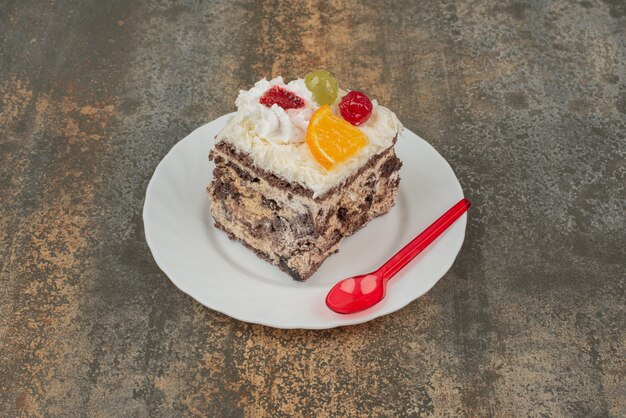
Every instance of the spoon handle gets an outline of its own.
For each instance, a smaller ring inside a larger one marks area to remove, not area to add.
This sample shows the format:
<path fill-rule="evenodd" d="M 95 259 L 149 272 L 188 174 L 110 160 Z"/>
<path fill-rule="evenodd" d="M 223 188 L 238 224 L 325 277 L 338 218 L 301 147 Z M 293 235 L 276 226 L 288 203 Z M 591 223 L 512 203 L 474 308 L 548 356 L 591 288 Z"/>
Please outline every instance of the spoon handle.
<path fill-rule="evenodd" d="M 389 280 L 431 243 L 460 217 L 464 213 L 468 210 L 471 205 L 470 201 L 466 199 L 462 199 L 452 207 L 409 243 L 377 270 L 377 273 L 385 280 Z"/>

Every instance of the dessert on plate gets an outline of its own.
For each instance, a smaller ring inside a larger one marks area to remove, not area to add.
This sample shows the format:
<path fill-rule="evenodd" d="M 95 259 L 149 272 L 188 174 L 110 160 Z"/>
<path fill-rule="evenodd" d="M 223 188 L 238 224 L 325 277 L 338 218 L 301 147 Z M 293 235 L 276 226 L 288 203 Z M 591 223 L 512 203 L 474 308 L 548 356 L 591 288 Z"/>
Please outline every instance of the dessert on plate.
<path fill-rule="evenodd" d="M 385 214 L 393 207 L 399 184 L 400 162 L 393 149 L 402 126 L 393 112 L 361 92 L 339 90 L 334 78 L 327 71 L 313 71 L 304 78 L 285 83 L 281 77 L 260 80 L 250 90 L 241 90 L 236 100 L 237 111 L 216 138 L 216 143 L 208 158 L 215 163 L 212 181 L 208 188 L 215 226 L 253 250 L 257 255 L 275 265 L 300 282 L 309 278 L 327 257 L 337 251 L 342 239 L 354 233 L 375 217 Z"/>

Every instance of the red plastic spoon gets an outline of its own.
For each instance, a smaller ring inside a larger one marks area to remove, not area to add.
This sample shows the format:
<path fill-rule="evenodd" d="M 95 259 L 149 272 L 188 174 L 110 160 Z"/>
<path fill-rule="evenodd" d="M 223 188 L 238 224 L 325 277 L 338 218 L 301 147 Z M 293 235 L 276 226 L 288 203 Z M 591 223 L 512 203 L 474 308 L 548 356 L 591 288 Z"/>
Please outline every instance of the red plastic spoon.
<path fill-rule="evenodd" d="M 400 251 L 374 272 L 345 279 L 337 283 L 329 292 L 326 298 L 326 305 L 332 310 L 341 314 L 348 314 L 361 311 L 373 306 L 382 300 L 385 296 L 387 282 L 460 217 L 464 213 L 468 210 L 471 205 L 470 200 L 462 199 L 404 247 Z"/>

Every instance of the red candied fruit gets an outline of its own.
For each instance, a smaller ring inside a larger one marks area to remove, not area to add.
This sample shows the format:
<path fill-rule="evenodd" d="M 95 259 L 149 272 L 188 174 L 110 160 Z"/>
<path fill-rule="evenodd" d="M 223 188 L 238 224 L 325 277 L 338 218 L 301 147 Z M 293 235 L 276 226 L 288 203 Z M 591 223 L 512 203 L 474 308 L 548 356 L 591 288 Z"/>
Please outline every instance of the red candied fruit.
<path fill-rule="evenodd" d="M 298 109 L 304 107 L 305 103 L 303 99 L 294 93 L 279 86 L 272 86 L 260 98 L 259 102 L 265 106 L 270 107 L 275 104 L 286 110 L 289 109 Z"/>
<path fill-rule="evenodd" d="M 371 117 L 373 106 L 371 101 L 364 93 L 353 90 L 346 94 L 338 105 L 341 116 L 347 121 L 353 125 L 358 126 L 366 122 Z"/>

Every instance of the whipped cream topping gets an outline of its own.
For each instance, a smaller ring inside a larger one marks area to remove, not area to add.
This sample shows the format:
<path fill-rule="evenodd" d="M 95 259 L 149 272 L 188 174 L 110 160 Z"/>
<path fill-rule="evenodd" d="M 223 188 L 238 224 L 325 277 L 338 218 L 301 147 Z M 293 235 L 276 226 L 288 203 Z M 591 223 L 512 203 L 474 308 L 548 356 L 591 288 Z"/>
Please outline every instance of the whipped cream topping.
<path fill-rule="evenodd" d="M 270 80 L 263 79 L 259 81 L 249 90 L 242 90 L 235 102 L 239 112 L 252 123 L 254 131 L 257 135 L 273 143 L 282 144 L 293 142 L 304 142 L 306 129 L 313 112 L 319 107 L 313 99 L 313 95 L 307 88 L 303 79 L 297 79 L 285 84 L 281 76 Z M 286 110 L 275 104 L 269 107 L 260 103 L 261 96 L 273 86 L 279 86 L 299 96 L 306 103 L 303 108 Z"/>
<path fill-rule="evenodd" d="M 328 171 L 317 162 L 304 141 L 306 130 L 311 116 L 318 106 L 301 78 L 285 84 L 280 76 L 270 81 L 264 79 L 256 83 L 254 87 L 247 91 L 241 91 L 236 102 L 238 110 L 220 133 L 216 136 L 216 141 L 224 141 L 233 145 L 237 150 L 250 156 L 258 167 L 288 181 L 297 183 L 313 191 L 313 198 L 318 197 L 340 184 L 364 165 L 373 156 L 380 153 L 393 145 L 393 141 L 403 127 L 392 111 L 373 100 L 373 110 L 370 119 L 358 128 L 368 136 L 369 143 L 352 157 Z M 303 108 L 285 110 L 275 104 L 270 108 L 259 103 L 260 98 L 266 90 L 275 85 L 279 85 L 298 95 L 306 102 Z M 337 114 L 337 106 L 332 106 L 333 113 Z"/>

